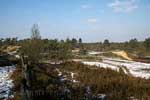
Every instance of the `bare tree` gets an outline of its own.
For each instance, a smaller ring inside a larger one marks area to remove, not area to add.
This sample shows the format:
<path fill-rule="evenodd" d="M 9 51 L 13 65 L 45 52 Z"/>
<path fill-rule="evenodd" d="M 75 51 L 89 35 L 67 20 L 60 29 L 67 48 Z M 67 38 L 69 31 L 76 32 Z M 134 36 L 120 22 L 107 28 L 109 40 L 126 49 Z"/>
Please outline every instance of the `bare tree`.
<path fill-rule="evenodd" d="M 32 36 L 31 34 L 31 39 L 41 39 L 40 33 L 39 29 L 38 24 L 34 24 L 31 30 Z"/>
<path fill-rule="evenodd" d="M 37 24 L 34 24 L 31 30 L 31 39 L 28 40 L 24 42 L 22 48 L 23 46 L 22 50 L 23 54 L 26 54 L 24 55 L 28 56 L 29 61 L 31 61 L 33 63 L 37 63 L 42 59 L 41 55 L 40 55 L 42 51 L 42 46 L 43 48 L 42 43 L 42 42 L 39 29 Z"/>

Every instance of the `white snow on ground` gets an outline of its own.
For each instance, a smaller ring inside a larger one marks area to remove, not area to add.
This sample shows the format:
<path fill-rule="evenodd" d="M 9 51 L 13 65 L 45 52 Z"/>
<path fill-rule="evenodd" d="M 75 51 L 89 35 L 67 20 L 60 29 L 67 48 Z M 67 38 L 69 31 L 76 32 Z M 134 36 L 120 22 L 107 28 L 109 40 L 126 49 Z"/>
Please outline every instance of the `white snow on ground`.
<path fill-rule="evenodd" d="M 117 60 L 103 60 L 104 63 L 107 63 L 112 64 L 118 66 L 125 66 L 133 76 L 138 77 L 140 77 L 148 79 L 150 76 L 150 72 L 142 71 L 142 69 L 150 69 L 150 64 L 138 62 L 133 62 L 135 61 L 129 62 L 128 61 L 122 62 L 117 62 Z"/>
<path fill-rule="evenodd" d="M 83 64 L 92 65 L 90 66 L 94 65 L 98 67 L 109 68 L 110 68 L 117 71 L 119 70 L 118 67 L 111 65 L 100 62 L 96 62 L 86 61 L 82 61 Z"/>
<path fill-rule="evenodd" d="M 12 96 L 14 95 L 10 94 L 10 91 L 13 86 L 13 81 L 14 80 L 10 79 L 10 76 L 15 69 L 15 66 L 8 66 L 4 67 L 0 67 L 0 99 L 4 98 L 5 99 L 9 97 L 7 96 L 12 97 L 14 97 Z"/>
<path fill-rule="evenodd" d="M 57 67 L 56 70 L 58 72 L 58 76 L 61 76 L 62 74 L 62 73 Z"/>
<path fill-rule="evenodd" d="M 63 75 L 63 74 L 57 67 L 56 70 L 58 73 L 59 78 L 60 76 L 60 81 L 63 82 L 67 80 L 69 80 L 73 82 L 73 83 L 77 83 L 80 82 L 75 79 L 75 74 L 78 74 L 76 73 L 65 71 L 65 72 L 69 73 L 71 77 L 71 79 L 67 78 L 67 75 Z"/>
<path fill-rule="evenodd" d="M 78 74 L 76 73 L 70 72 L 71 74 L 72 81 L 73 83 L 77 83 L 80 82 L 75 79 L 75 74 Z"/>
<path fill-rule="evenodd" d="M 101 52 L 91 51 L 92 52 L 88 52 L 88 54 L 93 55 L 101 54 L 105 52 Z"/>
<path fill-rule="evenodd" d="M 75 74 L 76 73 L 71 72 L 71 78 L 73 79 Z"/>
<path fill-rule="evenodd" d="M 106 94 L 98 94 L 98 99 L 103 100 L 106 98 Z"/>
<path fill-rule="evenodd" d="M 100 62 L 96 62 L 81 60 L 77 59 L 79 60 L 73 60 L 78 62 L 79 61 L 80 61 L 84 64 L 90 65 L 94 65 L 98 67 L 107 68 L 111 68 L 112 70 L 119 71 L 119 67 L 121 67 L 124 71 L 126 74 L 130 74 L 129 73 L 134 76 L 137 77 L 146 78 L 146 79 L 150 78 L 150 72 L 142 70 L 143 69 L 149 69 L 150 71 L 150 64 L 146 63 L 132 61 L 119 59 L 117 58 L 110 58 L 105 57 L 101 58 L 104 59 Z M 129 72 L 126 71 L 128 70 Z"/>
<path fill-rule="evenodd" d="M 118 58 L 114 58 L 108 57 L 110 58 L 103 56 L 102 55 L 102 59 L 105 60 L 110 60 L 119 62 L 123 62 L 132 63 L 134 61 L 125 60 Z"/>

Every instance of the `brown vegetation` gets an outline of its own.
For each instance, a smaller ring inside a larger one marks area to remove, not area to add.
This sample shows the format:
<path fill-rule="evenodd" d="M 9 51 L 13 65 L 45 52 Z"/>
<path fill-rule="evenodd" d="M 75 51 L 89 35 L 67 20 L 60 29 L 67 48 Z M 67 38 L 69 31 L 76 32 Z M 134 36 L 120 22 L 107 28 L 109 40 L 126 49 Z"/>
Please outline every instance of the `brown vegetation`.
<path fill-rule="evenodd" d="M 136 78 L 131 76 L 126 75 L 120 71 L 121 72 L 117 72 L 110 69 L 98 68 L 92 68 L 91 70 L 91 66 L 83 65 L 83 64 L 71 62 L 69 63 L 65 63 L 62 68 L 62 69 L 74 72 L 77 72 L 78 74 L 77 80 L 79 80 L 81 84 L 81 85 L 88 86 L 92 87 L 92 90 L 93 94 L 97 94 L 102 93 L 107 94 L 107 95 L 109 99 L 107 100 L 126 100 L 130 97 L 135 97 L 141 100 L 141 99 L 145 100 L 147 100 L 143 98 L 147 97 L 150 98 L 149 96 L 150 92 L 150 82 L 149 78 L 148 80 L 140 78 Z M 94 66 L 92 66 L 92 67 L 96 67 Z"/>

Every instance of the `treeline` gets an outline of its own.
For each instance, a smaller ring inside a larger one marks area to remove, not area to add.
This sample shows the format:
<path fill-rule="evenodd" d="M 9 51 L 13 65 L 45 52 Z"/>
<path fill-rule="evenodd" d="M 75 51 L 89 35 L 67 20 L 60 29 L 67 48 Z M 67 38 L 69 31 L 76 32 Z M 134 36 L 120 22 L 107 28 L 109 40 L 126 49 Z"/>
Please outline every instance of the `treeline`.
<path fill-rule="evenodd" d="M 11 45 L 12 46 L 21 46 L 20 54 L 23 56 L 27 57 L 30 62 L 34 63 L 38 63 L 42 61 L 42 62 L 48 60 L 56 63 L 60 61 L 64 61 L 67 60 L 72 57 L 71 52 L 73 49 L 82 47 L 82 40 L 80 37 L 78 40 L 74 38 L 71 39 L 67 38 L 66 40 L 48 39 L 42 39 L 40 33 L 39 28 L 37 24 L 35 24 L 31 29 L 31 37 L 27 39 L 19 40 L 17 39 L 19 38 L 7 38 L 5 39 L 1 38 L 0 41 L 0 46 L 4 48 L 6 48 Z"/>
<path fill-rule="evenodd" d="M 147 38 L 143 41 L 137 41 L 139 40 L 135 38 L 125 42 L 119 42 L 121 43 L 117 42 L 111 42 L 107 39 L 103 41 L 105 42 L 93 43 L 84 43 L 84 47 L 88 50 L 103 51 L 118 50 L 123 50 L 127 51 L 131 53 L 134 53 L 140 55 L 150 55 L 149 51 L 150 49 L 150 37 Z"/>
<path fill-rule="evenodd" d="M 0 46 L 11 45 L 16 45 L 18 41 L 18 38 L 16 37 L 14 38 L 0 38 Z"/>
<path fill-rule="evenodd" d="M 78 39 L 74 38 L 71 39 L 67 38 L 66 40 L 48 39 L 42 39 L 40 35 L 40 31 L 39 30 L 38 25 L 33 25 L 32 29 L 31 30 L 31 38 L 20 40 L 19 41 L 17 37 L 15 38 L 1 38 L 0 41 L 0 46 L 3 47 L 10 45 L 17 45 L 22 46 L 25 53 L 29 52 L 29 53 L 33 52 L 32 55 L 35 53 L 40 54 L 42 53 L 43 55 L 47 53 L 52 54 L 56 54 L 58 55 L 49 55 L 49 57 L 53 58 L 57 58 L 62 59 L 62 57 L 59 58 L 58 54 L 59 54 L 62 50 L 63 54 L 65 54 L 67 50 L 68 54 L 71 50 L 79 48 L 82 54 L 85 54 L 87 50 L 102 51 L 119 50 L 123 50 L 127 51 L 131 53 L 134 53 L 138 55 L 150 55 L 150 51 L 149 53 L 150 47 L 150 37 L 147 38 L 143 41 L 137 41 L 139 40 L 135 38 L 125 42 L 111 42 L 107 39 L 106 38 L 103 42 L 91 43 L 83 43 L 81 38 Z M 53 51 L 54 53 L 51 52 Z M 65 58 L 67 58 L 66 56 Z M 30 51 L 27 51 L 28 50 Z"/>

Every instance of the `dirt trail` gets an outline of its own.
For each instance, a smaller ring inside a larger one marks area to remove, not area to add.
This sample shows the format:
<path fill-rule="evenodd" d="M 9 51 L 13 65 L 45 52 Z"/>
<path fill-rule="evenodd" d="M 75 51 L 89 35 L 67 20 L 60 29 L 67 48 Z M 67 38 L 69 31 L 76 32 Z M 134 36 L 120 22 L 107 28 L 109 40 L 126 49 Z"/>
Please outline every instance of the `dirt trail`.
<path fill-rule="evenodd" d="M 112 51 L 112 53 L 122 57 L 126 59 L 131 61 L 132 60 L 134 59 L 130 58 L 126 52 L 122 50 L 123 51 Z"/>

